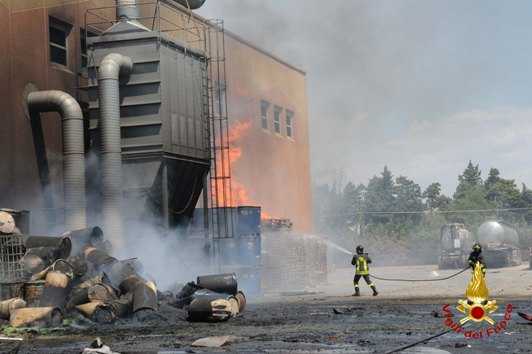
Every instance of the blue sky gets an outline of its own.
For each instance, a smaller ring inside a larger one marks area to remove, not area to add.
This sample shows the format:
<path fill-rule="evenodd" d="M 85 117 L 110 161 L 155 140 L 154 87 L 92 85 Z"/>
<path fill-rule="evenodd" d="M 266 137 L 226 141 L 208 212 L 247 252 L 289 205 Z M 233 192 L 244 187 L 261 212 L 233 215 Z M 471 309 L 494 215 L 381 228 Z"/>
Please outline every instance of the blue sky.
<path fill-rule="evenodd" d="M 337 0 L 208 0 L 199 13 L 210 18 L 223 18 L 227 28 L 307 71 L 311 130 L 311 159 L 314 182 L 332 181 L 340 172 L 348 179 L 363 184 L 387 164 L 395 175 L 406 175 L 424 186 L 434 181 L 441 181 L 445 192 L 453 194 L 457 178 L 470 159 L 479 164 L 485 175 L 490 167 L 499 167 L 503 176 L 532 185 L 532 9 L 532 1 L 521 1 Z"/>

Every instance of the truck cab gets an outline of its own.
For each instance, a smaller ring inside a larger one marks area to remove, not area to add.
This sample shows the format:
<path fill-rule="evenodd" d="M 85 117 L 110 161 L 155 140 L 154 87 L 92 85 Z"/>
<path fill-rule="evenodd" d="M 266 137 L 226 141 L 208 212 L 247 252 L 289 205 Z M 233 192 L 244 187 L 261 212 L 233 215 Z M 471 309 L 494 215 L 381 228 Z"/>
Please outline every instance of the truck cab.
<path fill-rule="evenodd" d="M 467 264 L 467 259 L 471 248 L 474 242 L 471 234 L 464 224 L 458 223 L 449 223 L 451 224 L 446 224 L 441 227 L 440 238 L 440 247 L 439 268 L 441 269 L 464 268 Z"/>

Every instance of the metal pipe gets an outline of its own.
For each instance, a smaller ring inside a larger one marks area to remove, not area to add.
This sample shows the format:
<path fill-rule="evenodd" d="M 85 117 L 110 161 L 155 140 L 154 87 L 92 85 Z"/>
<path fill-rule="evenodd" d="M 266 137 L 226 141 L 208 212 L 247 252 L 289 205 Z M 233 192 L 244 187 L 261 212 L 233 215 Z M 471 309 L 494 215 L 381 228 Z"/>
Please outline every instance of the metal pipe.
<path fill-rule="evenodd" d="M 51 90 L 47 91 L 38 91 L 29 93 L 27 97 L 27 101 L 29 112 L 37 114 L 43 112 L 58 112 L 62 118 L 63 154 L 64 205 L 65 211 L 65 225 L 67 229 L 77 229 L 86 227 L 85 173 L 84 150 L 84 129 L 82 111 L 78 102 L 70 94 L 57 90 Z"/>
<path fill-rule="evenodd" d="M 122 182 L 120 112 L 119 77 L 127 78 L 131 74 L 133 66 L 131 58 L 115 53 L 111 53 L 104 57 L 100 64 L 98 71 L 99 109 L 100 115 L 99 126 L 101 145 L 100 151 L 101 155 L 102 199 L 102 223 L 104 232 L 110 236 L 114 247 L 120 247 L 122 242 L 122 216 L 121 212 L 122 192 Z"/>
<path fill-rule="evenodd" d="M 200 8 L 205 2 L 205 0 L 163 0 L 166 2 L 175 2 L 183 6 L 192 10 L 194 10 Z"/>
<path fill-rule="evenodd" d="M 140 18 L 140 14 L 139 9 L 137 5 L 137 0 L 116 0 L 116 12 L 117 20 L 134 20 Z"/>

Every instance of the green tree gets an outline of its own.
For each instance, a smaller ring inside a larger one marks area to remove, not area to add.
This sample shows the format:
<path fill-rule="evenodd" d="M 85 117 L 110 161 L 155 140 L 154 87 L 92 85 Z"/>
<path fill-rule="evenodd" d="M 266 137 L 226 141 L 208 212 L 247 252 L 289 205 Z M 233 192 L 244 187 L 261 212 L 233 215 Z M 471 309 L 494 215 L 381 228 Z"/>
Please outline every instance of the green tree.
<path fill-rule="evenodd" d="M 494 186 L 500 179 L 500 173 L 498 169 L 496 168 L 491 168 L 489 172 L 488 177 L 485 182 L 485 186 L 488 190 Z"/>
<path fill-rule="evenodd" d="M 413 181 L 403 176 L 399 176 L 395 181 L 394 189 L 395 201 L 394 206 L 395 206 L 394 210 L 400 211 L 411 212 L 423 210 L 422 196 L 421 187 Z M 418 224 L 422 217 L 422 214 L 396 214 L 394 217 L 394 222 L 412 222 Z"/>
<path fill-rule="evenodd" d="M 527 187 L 523 182 L 520 195 L 521 203 L 521 207 L 526 208 L 532 207 L 532 190 L 527 188 Z M 532 225 L 532 210 L 526 210 L 522 212 L 524 219 L 528 225 Z"/>
<path fill-rule="evenodd" d="M 482 185 L 481 172 L 478 165 L 479 164 L 475 165 L 470 161 L 462 174 L 458 178 L 459 182 L 454 195 L 454 199 L 458 199 L 462 197 L 469 189 L 477 187 Z"/>
<path fill-rule="evenodd" d="M 441 184 L 438 182 L 434 182 L 429 185 L 425 190 L 421 196 L 426 199 L 426 205 L 427 209 L 432 210 L 443 210 L 448 208 L 452 200 L 448 197 L 442 194 L 441 193 Z"/>
<path fill-rule="evenodd" d="M 499 169 L 494 168 L 490 169 L 488 178 L 484 184 L 486 191 L 486 198 L 495 204 L 497 208 L 515 208 L 520 206 L 521 198 L 521 193 L 516 185 L 514 180 L 504 179 L 500 177 Z"/>
<path fill-rule="evenodd" d="M 377 212 L 386 211 L 392 211 L 395 204 L 394 185 L 393 176 L 389 169 L 385 166 L 380 176 L 375 176 L 370 179 L 366 190 L 365 199 L 366 211 L 370 212 L 379 211 Z M 366 221 L 372 223 L 385 223 L 390 221 L 390 215 L 380 214 L 374 214 L 368 213 Z"/>
<path fill-rule="evenodd" d="M 459 197 L 455 197 L 451 205 L 451 209 L 456 210 L 475 210 L 492 209 L 496 206 L 486 198 L 486 191 L 482 185 L 478 185 L 476 186 L 470 186 L 461 193 L 460 192 Z M 481 223 L 485 219 L 485 214 L 479 213 L 464 212 L 462 213 L 452 214 L 449 218 L 452 220 L 462 220 L 468 224 L 475 227 Z"/>

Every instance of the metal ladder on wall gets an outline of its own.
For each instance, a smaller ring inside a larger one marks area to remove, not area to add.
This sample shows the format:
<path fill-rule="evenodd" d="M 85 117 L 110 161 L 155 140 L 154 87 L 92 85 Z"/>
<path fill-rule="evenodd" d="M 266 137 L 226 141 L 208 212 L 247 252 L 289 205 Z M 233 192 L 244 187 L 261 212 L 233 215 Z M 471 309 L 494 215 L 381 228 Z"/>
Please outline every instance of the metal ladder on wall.
<path fill-rule="evenodd" d="M 209 144 L 211 151 L 211 168 L 209 176 L 209 236 L 214 240 L 234 237 L 234 230 L 232 208 L 231 168 L 230 164 L 229 125 L 227 108 L 225 54 L 225 41 L 223 20 L 210 20 L 205 33 L 205 51 L 207 55 L 207 66 L 205 76 L 207 90 L 206 108 L 208 113 L 210 134 L 206 135 L 210 138 Z"/>

